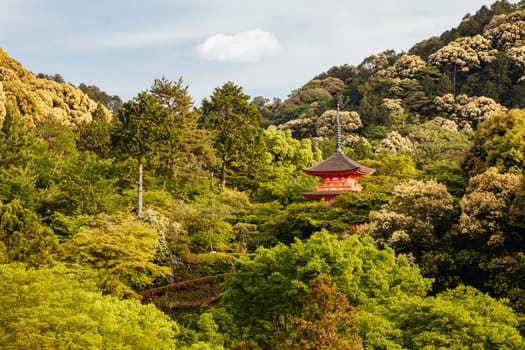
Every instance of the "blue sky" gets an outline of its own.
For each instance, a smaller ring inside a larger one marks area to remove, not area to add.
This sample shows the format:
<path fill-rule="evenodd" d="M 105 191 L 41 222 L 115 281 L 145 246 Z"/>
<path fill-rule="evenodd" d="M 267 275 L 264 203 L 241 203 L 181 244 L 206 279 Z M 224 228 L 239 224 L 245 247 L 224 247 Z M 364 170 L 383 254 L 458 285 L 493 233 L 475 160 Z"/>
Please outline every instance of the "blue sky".
<path fill-rule="evenodd" d="M 332 0 L 266 0 L 262 1 L 240 0 L 91 0 L 87 1 L 65 0 L 0 0 L 0 47 L 34 73 L 59 74 L 74 85 L 84 83 L 97 86 L 112 95 L 118 95 L 125 101 L 150 87 L 155 78 L 164 76 L 172 81 L 182 77 L 197 105 L 212 93 L 214 88 L 231 81 L 243 87 L 245 92 L 251 96 L 257 96 L 286 98 L 289 93 L 332 66 L 346 64 L 357 65 L 367 56 L 393 48 L 396 52 L 407 51 L 414 44 L 458 25 L 466 13 L 474 14 L 482 5 L 490 6 L 494 1 L 472 0 L 378 0 L 374 1 Z"/>

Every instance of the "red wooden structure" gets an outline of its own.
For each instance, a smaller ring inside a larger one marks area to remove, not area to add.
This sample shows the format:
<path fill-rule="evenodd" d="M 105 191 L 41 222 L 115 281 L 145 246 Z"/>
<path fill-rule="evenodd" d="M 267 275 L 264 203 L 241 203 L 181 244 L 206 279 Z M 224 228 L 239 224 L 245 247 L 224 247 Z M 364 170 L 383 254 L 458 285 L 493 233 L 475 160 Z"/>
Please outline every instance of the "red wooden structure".
<path fill-rule="evenodd" d="M 302 170 L 309 175 L 318 176 L 322 179 L 322 183 L 318 184 L 314 192 L 301 193 L 304 198 L 322 200 L 328 204 L 332 202 L 338 194 L 345 192 L 358 192 L 362 190 L 362 186 L 356 181 L 360 176 L 372 174 L 375 169 L 364 166 L 351 159 L 344 155 L 341 148 L 341 139 L 339 113 L 338 107 L 336 118 L 337 128 L 336 135 L 337 139 L 336 144 L 336 151 L 330 157 L 318 164 Z"/>

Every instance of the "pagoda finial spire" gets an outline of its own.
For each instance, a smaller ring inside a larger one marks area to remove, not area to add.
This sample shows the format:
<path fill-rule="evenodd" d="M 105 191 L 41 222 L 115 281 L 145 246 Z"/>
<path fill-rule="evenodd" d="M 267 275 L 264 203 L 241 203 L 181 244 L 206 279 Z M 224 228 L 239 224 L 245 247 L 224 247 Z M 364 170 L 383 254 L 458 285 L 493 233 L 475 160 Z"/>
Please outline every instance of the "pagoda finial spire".
<path fill-rule="evenodd" d="M 336 149 L 335 153 L 340 154 L 342 154 L 343 153 L 341 147 L 341 127 L 340 122 L 339 107 L 339 103 L 337 103 L 336 123 Z"/>

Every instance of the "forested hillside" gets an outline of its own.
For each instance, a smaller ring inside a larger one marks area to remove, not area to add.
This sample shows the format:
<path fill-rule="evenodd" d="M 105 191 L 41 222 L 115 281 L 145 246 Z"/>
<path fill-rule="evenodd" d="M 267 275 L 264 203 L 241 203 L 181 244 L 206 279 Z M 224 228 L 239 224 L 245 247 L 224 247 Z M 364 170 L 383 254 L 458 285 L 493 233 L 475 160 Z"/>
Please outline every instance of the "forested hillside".
<path fill-rule="evenodd" d="M 332 67 L 292 92 L 286 100 L 251 97 L 232 81 L 218 87 L 197 108 L 182 78 L 152 77 L 152 84 L 126 103 L 92 85 L 65 83 L 60 75 L 33 74 L 0 49 L 0 306 L 0 348 L 14 349 L 525 349 L 525 38 L 525 2 L 498 1 L 465 17 L 457 27 L 416 44 L 407 52 L 385 51 L 365 58 L 361 64 Z M 331 205 L 303 199 L 300 193 L 314 190 L 318 179 L 301 172 L 334 153 L 336 109 L 339 105 L 343 153 L 376 172 L 360 179 L 364 191 L 340 194 Z"/>

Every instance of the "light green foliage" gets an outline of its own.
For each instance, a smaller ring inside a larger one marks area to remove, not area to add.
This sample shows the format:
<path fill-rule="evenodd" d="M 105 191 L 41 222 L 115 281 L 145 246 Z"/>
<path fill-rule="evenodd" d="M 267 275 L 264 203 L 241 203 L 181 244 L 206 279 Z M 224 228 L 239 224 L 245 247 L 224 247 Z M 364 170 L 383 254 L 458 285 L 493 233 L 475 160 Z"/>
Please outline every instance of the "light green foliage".
<path fill-rule="evenodd" d="M 268 337 L 267 332 L 286 331 L 293 327 L 292 318 L 300 312 L 300 303 L 306 294 L 307 284 L 297 279 L 296 260 L 289 248 L 283 245 L 279 245 L 269 250 L 263 249 L 258 250 L 253 260 L 244 255 L 236 262 L 234 275 L 229 276 L 224 287 L 225 291 L 221 299 L 221 303 L 233 315 L 235 323 L 251 332 L 250 337 L 257 341 L 259 337 Z"/>
<path fill-rule="evenodd" d="M 525 143 L 523 110 L 506 110 L 524 106 L 523 0 L 515 6 L 500 0 L 489 8 L 485 7 L 453 29 L 416 45 L 408 55 L 388 51 L 365 58 L 359 66 L 334 66 L 295 91 L 285 100 L 256 97 L 251 105 L 241 88 L 230 82 L 216 89 L 197 111 L 182 80 L 156 79 L 150 89 L 124 105 L 112 121 L 106 107 L 116 110 L 119 100 L 85 84 L 83 89 L 105 106 L 98 105 L 70 85 L 60 84 L 61 76 L 33 75 L 0 49 L 0 262 L 22 261 L 39 267 L 63 258 L 69 266 L 84 266 L 82 273 L 48 268 L 37 271 L 1 266 L 0 299 L 0 348 L 178 348 L 182 349 L 261 348 L 358 348 L 354 317 L 357 310 L 362 347 L 370 349 L 502 349 L 524 348 L 515 315 L 502 304 L 465 287 L 439 294 L 442 290 L 465 283 L 508 300 L 516 310 L 525 311 L 525 185 L 522 177 Z M 147 312 L 137 303 L 122 304 L 116 298 L 101 297 L 87 280 L 118 297 L 138 297 L 137 292 L 163 282 L 168 273 L 170 281 L 228 273 L 240 254 L 235 271 L 226 284 L 222 307 L 193 317 L 189 330 L 165 327 L 166 319 L 151 308 Z M 333 132 L 336 100 L 346 112 L 341 112 L 345 154 L 376 171 L 374 175 L 360 178 L 364 192 L 340 195 L 331 207 L 315 202 L 301 203 L 300 193 L 312 190 L 318 178 L 305 176 L 301 170 L 334 151 Z M 147 206 L 141 222 L 116 212 L 133 210 L 136 161 L 144 162 Z M 465 177 L 456 163 L 474 128 L 478 130 L 463 162 L 466 177 L 473 176 L 465 193 Z M 365 227 L 378 239 L 351 237 L 358 224 L 370 221 Z M 432 282 L 420 276 L 419 268 L 424 276 L 434 276 L 433 299 L 425 296 Z M 221 194 L 215 191 L 214 175 L 223 173 Z M 260 129 L 262 112 L 265 126 L 274 123 L 276 127 Z M 372 152 L 383 147 L 395 152 Z M 262 202 L 252 206 L 247 198 Z M 455 204 L 460 200 L 461 218 Z M 251 191 L 245 194 L 228 188 Z M 63 240 L 59 247 L 55 234 Z"/>
<path fill-rule="evenodd" d="M 227 221 L 232 219 L 232 208 L 222 202 L 217 198 L 204 199 L 198 204 L 187 207 L 189 211 L 184 218 L 177 214 L 177 218 L 182 222 L 188 233 L 191 244 L 191 250 L 197 252 L 204 252 L 227 251 L 235 238 L 232 224 Z"/>
<path fill-rule="evenodd" d="M 210 310 L 210 312 L 204 312 L 197 316 L 193 314 L 187 315 L 180 320 L 181 324 L 185 327 L 179 335 L 179 342 L 185 345 L 182 349 L 187 350 L 223 350 L 224 339 L 224 335 L 219 332 L 219 327 L 214 318 L 220 311 Z"/>
<path fill-rule="evenodd" d="M 242 88 L 229 81 L 221 87 L 215 89 L 211 97 L 202 101 L 202 108 L 201 125 L 212 132 L 213 138 L 213 144 L 220 162 L 221 188 L 226 186 L 228 176 L 232 187 L 236 186 L 240 189 L 255 190 L 266 175 L 266 171 L 270 161 L 267 156 L 263 130 L 259 125 L 261 118 L 260 114 L 255 106 L 249 103 L 249 96 L 243 93 Z"/>
<path fill-rule="evenodd" d="M 390 182 L 393 185 L 402 180 L 407 180 L 413 178 L 417 172 L 414 159 L 405 154 L 396 155 L 389 152 L 381 155 L 380 159 L 367 159 L 362 161 L 361 163 L 376 170 L 374 176 L 364 177 L 359 180 L 363 182 L 370 181 L 379 181 L 384 178 L 386 178 L 386 183 Z"/>
<path fill-rule="evenodd" d="M 0 202 L 0 263 L 21 262 L 27 263 L 32 266 L 41 266 L 53 264 L 59 249 L 57 238 L 49 228 L 45 227 L 35 213 L 23 207 L 17 199 L 7 203 Z"/>
<path fill-rule="evenodd" d="M 310 190 L 316 182 L 315 179 L 304 174 L 301 169 L 321 161 L 321 155 L 319 150 L 315 150 L 310 139 L 306 139 L 298 140 L 293 138 L 290 130 L 281 131 L 272 126 L 265 131 L 266 142 L 268 151 L 271 158 L 271 166 L 268 170 L 268 180 L 260 184 L 258 189 L 254 196 L 258 201 L 267 202 L 274 200 L 278 200 L 285 205 L 300 200 L 300 193 Z"/>
<path fill-rule="evenodd" d="M 159 243 L 159 233 L 155 229 L 141 221 L 129 216 L 119 216 L 115 215 L 95 218 L 85 226 L 80 228 L 78 232 L 67 242 L 61 246 L 65 251 L 65 260 L 70 263 L 92 268 L 97 271 L 99 284 L 104 291 L 118 297 L 137 297 L 137 292 L 150 286 L 154 280 L 165 276 L 170 273 L 170 269 L 159 266 L 153 262 Z"/>
<path fill-rule="evenodd" d="M 335 207 L 331 207 L 321 202 L 313 201 L 302 202 L 289 205 L 282 211 L 272 217 L 260 225 L 260 230 L 268 235 L 272 235 L 280 242 L 287 244 L 293 243 L 296 238 L 301 239 L 306 239 L 315 232 L 323 229 L 327 229 L 333 232 L 338 232 L 343 233 L 349 231 L 353 225 L 352 218 L 345 217 L 346 211 Z M 349 222 L 345 222 L 344 219 L 349 219 Z"/>
<path fill-rule="evenodd" d="M 109 213 L 119 208 L 119 200 L 120 196 L 116 193 L 117 187 L 117 179 L 113 176 L 114 165 L 112 160 L 98 160 L 94 154 L 87 152 L 73 155 L 66 160 L 53 178 L 53 183 L 46 192 L 46 196 L 44 205 L 47 211 L 59 212 L 68 216 L 87 215 L 94 215 L 102 213 Z"/>
<path fill-rule="evenodd" d="M 415 349 L 521 349 L 525 344 L 524 340 L 517 329 L 518 323 L 518 318 L 509 307 L 470 287 L 459 287 L 433 297 L 403 297 L 390 304 L 377 305 L 364 312 L 359 313 L 361 332 L 364 342 L 365 348 Z"/>
<path fill-rule="evenodd" d="M 117 175 L 119 166 L 124 166 L 124 162 L 119 164 L 110 159 L 100 160 L 93 152 L 78 152 L 76 146 L 78 135 L 72 127 L 65 125 L 58 119 L 49 117 L 37 123 L 34 131 L 48 144 L 47 160 L 39 170 L 41 179 L 39 185 L 44 188 L 41 195 L 39 206 L 39 210 L 47 221 L 56 211 L 67 216 L 86 215 L 93 215 L 103 212 L 109 212 L 120 208 L 118 191 L 119 187 Z M 100 149 L 93 140 L 93 149 L 104 153 L 106 140 L 99 144 Z M 98 118 L 91 125 L 98 123 Z M 78 127 L 83 127 L 89 124 L 83 124 Z M 123 177 L 119 180 L 123 182 Z"/>
<path fill-rule="evenodd" d="M 298 170 L 304 167 L 310 166 L 316 162 L 321 160 L 321 156 L 318 151 L 314 150 L 310 139 L 298 140 L 292 137 L 290 130 L 281 131 L 276 129 L 275 127 L 269 127 L 265 132 L 267 147 L 272 156 L 272 165 L 287 167 L 292 167 L 293 171 Z"/>
<path fill-rule="evenodd" d="M 228 312 L 232 314 L 237 325 L 242 328 L 249 338 L 261 343 L 271 344 L 276 335 L 286 336 L 293 333 L 292 319 L 304 312 L 308 313 L 308 309 L 304 309 L 309 289 L 308 284 L 320 275 L 326 275 L 331 278 L 337 291 L 345 295 L 351 305 L 363 307 L 369 303 L 379 303 L 390 298 L 396 298 L 406 294 L 424 296 L 429 286 L 429 281 L 422 278 L 416 268 L 412 266 L 403 258 L 396 259 L 392 250 L 376 250 L 372 239 L 368 238 L 359 239 L 353 236 L 345 240 L 339 240 L 332 234 L 322 231 L 311 236 L 309 240 L 303 242 L 297 241 L 289 247 L 282 245 L 269 249 L 258 249 L 253 260 L 243 255 L 236 264 L 234 273 L 228 277 L 221 302 Z"/>
<path fill-rule="evenodd" d="M 27 121 L 8 113 L 0 130 L 0 200 L 7 202 L 17 198 L 28 208 L 33 209 L 37 204 L 38 197 L 37 190 L 38 186 L 46 185 L 45 174 L 49 167 L 48 158 L 47 147 L 46 143 L 35 135 L 33 127 Z"/>
<path fill-rule="evenodd" d="M 182 228 L 191 244 L 191 250 L 194 252 L 202 252 L 227 251 L 231 249 L 236 249 L 231 245 L 236 239 L 236 234 L 233 228 L 234 225 L 245 220 L 252 209 L 250 203 L 246 194 L 238 191 L 227 189 L 223 189 L 220 194 L 210 194 L 196 198 L 193 204 L 179 204 L 176 211 L 172 213 L 172 220 L 181 224 Z"/>
<path fill-rule="evenodd" d="M 0 265 L 0 302 L 2 309 L 0 316 L 0 347 L 4 349 L 163 349 L 176 349 L 175 337 L 179 332 L 179 326 L 152 305 L 141 305 L 138 301 L 120 300 L 111 296 L 102 296 L 89 281 L 90 275 L 80 270 L 69 270 L 60 264 L 52 269 L 46 268 L 38 270 L 27 269 L 19 265 Z"/>
<path fill-rule="evenodd" d="M 458 130 L 457 124 L 453 121 L 439 117 L 415 126 L 413 126 L 409 132 L 410 139 L 414 141 L 415 155 L 418 165 L 422 166 L 439 161 L 444 161 L 459 162 L 462 155 L 469 142 L 470 133 Z"/>
<path fill-rule="evenodd" d="M 492 166 L 496 167 L 501 172 L 509 172 L 518 174 L 522 174 L 525 168 L 525 111 L 515 109 L 504 113 L 499 113 L 488 119 L 478 127 L 472 144 L 463 160 L 463 168 L 472 175 L 479 173 Z"/>

